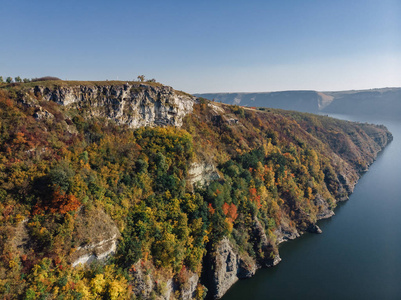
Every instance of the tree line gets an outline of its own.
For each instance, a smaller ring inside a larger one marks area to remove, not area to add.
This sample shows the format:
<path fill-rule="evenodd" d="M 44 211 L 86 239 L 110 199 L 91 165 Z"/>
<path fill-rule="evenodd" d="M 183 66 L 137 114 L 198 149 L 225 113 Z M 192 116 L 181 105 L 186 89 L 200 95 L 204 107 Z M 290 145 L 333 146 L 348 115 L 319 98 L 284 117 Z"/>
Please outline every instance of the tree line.
<path fill-rule="evenodd" d="M 3 76 L 0 76 L 0 83 L 12 83 L 14 82 L 19 83 L 23 82 L 26 83 L 31 82 L 31 79 L 26 78 L 22 79 L 20 78 L 22 77 L 18 76 L 14 78 L 10 77 L 10 76 L 5 79 L 4 78 Z"/>

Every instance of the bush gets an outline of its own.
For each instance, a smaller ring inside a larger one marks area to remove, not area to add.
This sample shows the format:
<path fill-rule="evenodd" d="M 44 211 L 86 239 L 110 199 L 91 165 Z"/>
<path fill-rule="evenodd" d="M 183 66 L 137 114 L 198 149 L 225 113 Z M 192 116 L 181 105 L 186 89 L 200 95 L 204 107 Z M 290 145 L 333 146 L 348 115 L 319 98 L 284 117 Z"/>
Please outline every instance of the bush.
<path fill-rule="evenodd" d="M 44 76 L 46 77 L 32 78 L 31 82 L 46 81 L 53 81 L 57 80 L 55 81 L 61 80 L 60 78 L 56 77 L 48 76 Z"/>

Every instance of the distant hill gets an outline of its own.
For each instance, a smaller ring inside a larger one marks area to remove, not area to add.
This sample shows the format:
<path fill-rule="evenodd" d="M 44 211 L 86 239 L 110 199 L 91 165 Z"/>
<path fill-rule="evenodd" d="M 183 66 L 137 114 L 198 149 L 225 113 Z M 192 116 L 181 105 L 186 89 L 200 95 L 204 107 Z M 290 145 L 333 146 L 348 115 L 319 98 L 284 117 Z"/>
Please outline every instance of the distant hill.
<path fill-rule="evenodd" d="M 265 92 L 263 93 L 215 93 L 195 94 L 195 96 L 201 97 L 229 104 L 235 104 L 243 106 L 256 107 L 266 107 L 300 111 L 314 113 L 322 112 L 343 114 L 364 115 L 373 115 L 393 117 L 398 117 L 401 113 L 401 88 L 381 88 L 383 89 L 360 90 L 343 91 L 335 92 L 300 91 Z"/>

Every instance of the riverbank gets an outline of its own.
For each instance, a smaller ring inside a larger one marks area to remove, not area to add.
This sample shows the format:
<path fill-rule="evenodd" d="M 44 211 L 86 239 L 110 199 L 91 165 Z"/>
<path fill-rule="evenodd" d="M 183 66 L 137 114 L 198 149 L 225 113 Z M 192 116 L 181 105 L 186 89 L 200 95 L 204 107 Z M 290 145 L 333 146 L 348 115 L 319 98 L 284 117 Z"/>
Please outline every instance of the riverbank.
<path fill-rule="evenodd" d="M 319 221 L 318 224 L 324 232 L 320 235 L 304 234 L 301 238 L 281 244 L 280 253 L 283 260 L 276 268 L 260 269 L 252 279 L 239 281 L 223 298 L 224 300 L 249 298 L 256 299 L 374 299 L 399 299 L 401 292 L 396 279 L 400 278 L 401 260 L 396 254 L 401 244 L 400 234 L 401 223 L 398 217 L 401 212 L 401 205 L 398 197 L 401 193 L 401 188 L 397 180 L 401 174 L 401 160 L 399 156 L 401 129 L 401 122 L 378 120 L 377 124 L 385 124 L 393 134 L 394 139 L 377 157 L 376 161 L 360 179 L 349 201 L 340 203 L 335 210 L 335 217 Z M 376 120 L 354 119 L 349 120 L 372 122 Z"/>

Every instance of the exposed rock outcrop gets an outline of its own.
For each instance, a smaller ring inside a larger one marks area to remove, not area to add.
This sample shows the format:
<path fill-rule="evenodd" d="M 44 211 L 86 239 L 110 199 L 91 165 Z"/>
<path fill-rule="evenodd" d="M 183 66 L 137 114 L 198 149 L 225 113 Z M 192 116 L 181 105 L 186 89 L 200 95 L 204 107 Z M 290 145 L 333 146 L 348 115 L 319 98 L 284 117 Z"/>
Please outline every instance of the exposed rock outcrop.
<path fill-rule="evenodd" d="M 296 228 L 289 226 L 287 222 L 284 220 L 283 219 L 281 223 L 274 232 L 276 239 L 277 244 L 290 240 L 293 240 L 299 237 L 300 237 L 300 233 L 298 232 Z"/>
<path fill-rule="evenodd" d="M 33 116 L 35 119 L 39 120 L 46 119 L 50 119 L 54 118 L 54 115 L 49 112 L 41 107 L 39 105 Z"/>
<path fill-rule="evenodd" d="M 48 101 L 53 101 L 59 104 L 86 111 L 88 117 L 102 117 L 113 120 L 118 124 L 125 124 L 132 128 L 136 128 L 144 126 L 171 125 L 180 127 L 184 116 L 193 111 L 193 104 L 196 103 L 196 98 L 184 93 L 177 92 L 171 87 L 158 85 L 154 86 L 145 84 L 131 84 L 127 83 L 122 85 L 88 85 L 66 86 L 56 86 L 52 88 L 37 86 L 30 91 L 24 96 L 25 102 L 30 103 L 29 95 L 34 95 L 38 98 Z"/>
<path fill-rule="evenodd" d="M 199 278 L 198 274 L 194 273 L 193 274 L 189 276 L 188 280 L 183 284 L 181 285 L 180 292 L 180 298 L 183 300 L 190 300 L 195 298 L 196 289 L 197 289 L 199 282 Z"/>
<path fill-rule="evenodd" d="M 212 262 L 214 271 L 213 274 L 213 284 L 211 292 L 217 299 L 222 297 L 226 292 L 238 279 L 252 277 L 256 271 L 257 267 L 255 262 L 251 259 L 245 259 L 239 255 L 232 245 L 228 238 L 223 238 L 217 246 L 214 255 L 214 261 Z"/>
<path fill-rule="evenodd" d="M 318 225 L 314 224 L 310 224 L 307 229 L 308 232 L 312 233 L 321 234 L 322 232 L 322 231 Z"/>
<path fill-rule="evenodd" d="M 258 258 L 258 264 L 264 267 L 271 267 L 277 265 L 281 260 L 276 247 L 274 246 L 275 241 L 271 241 L 267 236 L 265 231 L 262 225 L 259 220 L 255 217 L 253 228 L 254 235 L 260 244 L 260 254 Z"/>
<path fill-rule="evenodd" d="M 317 218 L 317 220 L 326 219 L 331 217 L 335 214 L 334 212 L 327 201 L 324 199 L 322 195 L 318 194 L 317 194 L 314 199 L 315 204 L 319 209 L 319 210 L 316 216 Z"/>
<path fill-rule="evenodd" d="M 189 167 L 187 181 L 191 184 L 198 184 L 201 186 L 203 186 L 213 180 L 219 179 L 220 177 L 218 173 L 217 172 L 216 168 L 213 164 L 205 162 L 200 162 L 202 163 L 195 163 L 191 164 L 190 169 Z"/>
<path fill-rule="evenodd" d="M 136 297 L 144 299 L 149 299 L 155 287 L 155 283 L 151 271 L 154 267 L 148 262 L 146 263 L 142 260 L 137 262 L 137 263 L 133 265 L 131 270 L 133 275 L 133 286 L 135 287 L 133 291 Z M 168 280 L 165 280 L 165 284 L 164 288 L 162 292 L 168 296 L 168 300 L 172 290 L 172 281 Z"/>
<path fill-rule="evenodd" d="M 161 299 L 166 300 L 173 299 L 190 300 L 195 298 L 195 294 L 199 284 L 199 275 L 187 269 L 182 272 L 180 280 L 174 277 L 173 274 L 166 272 L 158 272 L 153 264 L 149 261 L 140 260 L 132 266 L 131 270 L 130 270 L 133 277 L 133 291 L 136 297 L 140 299 Z"/>
<path fill-rule="evenodd" d="M 120 237 L 119 231 L 113 220 L 105 213 L 101 210 L 97 209 L 93 209 L 88 211 L 81 211 L 78 215 L 76 221 L 76 230 L 75 228 L 76 239 L 79 245 L 71 255 L 69 260 L 74 267 L 80 264 L 85 264 L 96 260 L 100 261 L 104 260 L 116 252 L 118 238 Z"/>

